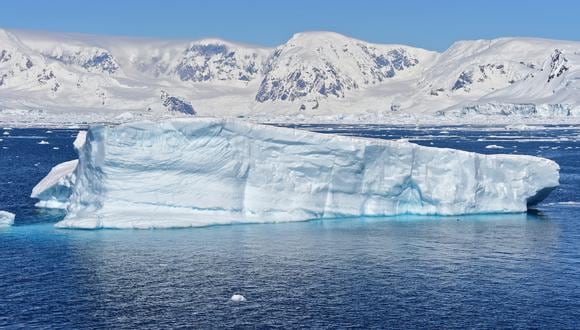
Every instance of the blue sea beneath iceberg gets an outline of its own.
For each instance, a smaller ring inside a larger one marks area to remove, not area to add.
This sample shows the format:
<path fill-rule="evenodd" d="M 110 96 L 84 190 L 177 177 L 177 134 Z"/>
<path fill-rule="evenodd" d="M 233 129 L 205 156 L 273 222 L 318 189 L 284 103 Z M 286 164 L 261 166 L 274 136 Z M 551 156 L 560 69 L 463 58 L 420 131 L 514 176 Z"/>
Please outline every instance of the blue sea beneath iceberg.
<path fill-rule="evenodd" d="M 535 209 L 523 214 L 440 217 L 401 216 L 382 218 L 355 218 L 288 223 L 220 226 L 191 229 L 157 230 L 67 230 L 54 228 L 53 224 L 65 215 L 60 211 L 37 210 L 29 197 L 32 187 L 57 163 L 76 158 L 72 145 L 78 129 L 0 129 L 0 209 L 17 214 L 14 226 L 0 228 L 0 328 L 152 328 L 169 327 L 210 328 L 234 327 L 245 328 L 418 328 L 578 328 L 580 321 L 580 126 L 550 126 L 528 130 L 509 130 L 502 127 L 395 127 L 372 125 L 303 125 L 298 128 L 319 132 L 389 139 L 406 139 L 426 146 L 455 148 L 483 153 L 529 154 L 550 158 L 561 166 L 561 186 Z M 247 300 L 237 303 L 230 301 L 232 294 L 243 294 Z"/>

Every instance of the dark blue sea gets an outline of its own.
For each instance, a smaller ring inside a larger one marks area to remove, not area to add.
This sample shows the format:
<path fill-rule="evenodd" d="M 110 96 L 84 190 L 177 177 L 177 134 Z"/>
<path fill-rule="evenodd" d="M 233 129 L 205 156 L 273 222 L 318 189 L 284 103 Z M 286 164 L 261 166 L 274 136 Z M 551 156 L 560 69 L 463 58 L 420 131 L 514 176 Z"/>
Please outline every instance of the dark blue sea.
<path fill-rule="evenodd" d="M 453 217 L 419 217 L 359 218 L 291 223 L 219 226 L 194 229 L 156 230 L 67 230 L 54 228 L 53 224 L 63 216 L 62 212 L 36 209 L 29 195 L 33 186 L 56 164 L 77 157 L 71 145 L 77 131 L 69 129 L 0 129 L 0 158 L 0 208 L 17 214 L 15 226 L 0 228 L 0 328 L 128 328 L 346 328 L 580 328 L 580 127 L 551 126 L 538 130 L 515 131 L 489 127 L 414 127 L 303 125 L 303 130 L 391 139 L 406 138 L 422 145 L 454 148 L 485 153 L 529 154 L 551 158 L 561 165 L 561 186 L 536 209 L 524 214 Z M 248 301 L 234 304 L 228 300 L 235 293 L 243 294 Z"/>

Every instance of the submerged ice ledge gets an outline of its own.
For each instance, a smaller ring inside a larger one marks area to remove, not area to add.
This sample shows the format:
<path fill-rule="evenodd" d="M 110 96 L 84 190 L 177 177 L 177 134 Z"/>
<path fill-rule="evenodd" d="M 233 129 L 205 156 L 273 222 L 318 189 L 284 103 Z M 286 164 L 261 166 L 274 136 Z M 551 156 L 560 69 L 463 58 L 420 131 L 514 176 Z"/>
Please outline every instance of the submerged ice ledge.
<path fill-rule="evenodd" d="M 36 195 L 39 199 L 65 201 L 68 215 L 56 226 L 71 228 L 149 228 L 194 227 L 218 224 L 290 221 L 324 218 L 363 216 L 386 216 L 403 214 L 436 215 L 525 212 L 528 206 L 542 200 L 559 183 L 559 166 L 551 160 L 531 156 L 511 155 L 485 155 L 456 150 L 425 147 L 402 141 L 390 141 L 331 135 L 222 119 L 176 119 L 157 123 L 149 122 L 132 123 L 114 127 L 92 126 L 86 134 L 86 143 L 78 143 L 79 160 L 73 169 L 67 166 L 68 171 L 57 171 L 58 166 L 45 178 L 42 193 Z M 69 190 L 57 188 L 63 183 Z"/>

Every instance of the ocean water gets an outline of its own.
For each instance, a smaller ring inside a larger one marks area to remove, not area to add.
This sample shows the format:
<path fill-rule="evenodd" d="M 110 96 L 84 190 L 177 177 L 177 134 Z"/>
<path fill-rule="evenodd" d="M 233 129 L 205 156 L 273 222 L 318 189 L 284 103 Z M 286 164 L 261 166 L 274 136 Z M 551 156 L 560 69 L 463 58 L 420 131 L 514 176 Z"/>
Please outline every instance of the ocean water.
<path fill-rule="evenodd" d="M 481 127 L 410 127 L 303 125 L 303 129 L 331 133 L 393 139 L 406 138 L 423 145 L 455 148 L 486 153 L 511 153 L 543 156 L 557 161 L 561 167 L 561 186 L 536 209 L 524 214 L 453 217 L 417 217 L 359 218 L 275 224 L 218 226 L 193 229 L 157 230 L 102 230 L 92 231 L 55 229 L 52 224 L 63 216 L 62 212 L 35 209 L 33 200 L 28 197 L 33 186 L 57 163 L 76 158 L 71 145 L 77 130 L 15 129 L 0 137 L 0 209 L 17 213 L 15 226 L 0 229 L 0 328 L 149 328 L 172 327 L 207 328 L 237 327 L 242 328 L 417 328 L 578 328 L 580 323 L 580 127 L 550 126 L 543 130 L 519 131 Z M 234 304 L 228 300 L 235 293 L 243 294 L 248 301 Z"/>

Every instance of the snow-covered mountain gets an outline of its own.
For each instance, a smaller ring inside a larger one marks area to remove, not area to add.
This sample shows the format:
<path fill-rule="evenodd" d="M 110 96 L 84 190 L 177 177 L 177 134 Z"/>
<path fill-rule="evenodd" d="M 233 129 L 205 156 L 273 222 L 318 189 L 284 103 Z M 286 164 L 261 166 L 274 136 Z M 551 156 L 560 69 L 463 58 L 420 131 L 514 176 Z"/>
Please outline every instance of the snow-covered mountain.
<path fill-rule="evenodd" d="M 233 117 L 244 117 L 260 121 L 333 121 L 386 122 L 447 121 L 462 122 L 487 120 L 526 121 L 562 121 L 580 120 L 580 42 L 522 38 L 508 38 L 457 42 L 442 53 L 406 46 L 373 44 L 330 32 L 308 32 L 295 34 L 284 44 L 275 48 L 265 48 L 212 39 L 194 41 L 150 39 L 0 30 L 0 121 L 21 124 L 103 122 L 119 122 L 141 118 L 155 118 L 187 115 Z"/>
<path fill-rule="evenodd" d="M 403 46 L 391 45 L 375 45 L 349 38 L 339 34 L 327 32 L 297 33 L 285 44 L 275 49 L 268 62 L 264 71 L 264 76 L 255 100 L 259 102 L 272 101 L 294 101 L 302 99 L 309 100 L 331 96 L 342 98 L 351 90 L 360 89 L 370 85 L 376 85 L 388 79 L 408 75 L 408 71 L 417 71 L 421 68 L 423 63 L 428 63 L 436 54 L 420 49 Z"/>

